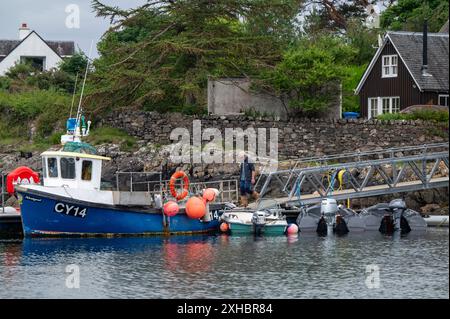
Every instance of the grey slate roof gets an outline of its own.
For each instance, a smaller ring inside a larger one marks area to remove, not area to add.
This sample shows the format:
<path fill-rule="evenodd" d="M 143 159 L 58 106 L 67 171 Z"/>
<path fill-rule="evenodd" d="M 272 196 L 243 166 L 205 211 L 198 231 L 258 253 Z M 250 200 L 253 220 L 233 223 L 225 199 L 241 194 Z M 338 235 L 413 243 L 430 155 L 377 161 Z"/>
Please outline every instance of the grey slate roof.
<path fill-rule="evenodd" d="M 75 45 L 73 41 L 45 41 L 53 50 L 61 56 L 73 55 L 75 51 Z M 22 41 L 18 40 L 0 40 L 0 56 L 6 56 Z"/>
<path fill-rule="evenodd" d="M 433 76 L 422 76 L 422 67 L 423 37 L 422 33 L 404 32 L 389 32 L 388 35 L 399 54 L 402 58 L 422 91 L 438 91 L 440 92 L 449 90 L 449 38 L 448 34 L 440 33 L 428 33 L 428 73 Z"/>
<path fill-rule="evenodd" d="M 0 57 L 1 55 L 5 56 L 9 54 L 20 42 L 19 40 L 0 40 Z"/>

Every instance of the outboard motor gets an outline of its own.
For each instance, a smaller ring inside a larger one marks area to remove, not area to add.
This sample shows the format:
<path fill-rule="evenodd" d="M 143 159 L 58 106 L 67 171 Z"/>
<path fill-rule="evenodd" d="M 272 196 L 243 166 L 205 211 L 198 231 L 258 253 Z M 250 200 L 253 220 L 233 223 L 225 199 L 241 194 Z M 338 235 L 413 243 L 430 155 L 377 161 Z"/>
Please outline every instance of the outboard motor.
<path fill-rule="evenodd" d="M 339 210 L 336 199 L 331 198 L 326 198 L 322 200 L 321 205 L 321 212 L 325 217 L 330 219 L 334 217 L 338 211 Z"/>
<path fill-rule="evenodd" d="M 263 211 L 256 211 L 255 213 L 254 211 L 252 218 L 252 222 L 254 226 L 255 234 L 261 234 L 266 223 L 266 213 Z"/>
<path fill-rule="evenodd" d="M 333 228 L 333 232 L 339 235 L 344 235 L 348 233 L 349 231 L 349 230 L 345 221 L 342 215 L 338 214 L 337 213 L 335 220 L 334 226 Z"/>
<path fill-rule="evenodd" d="M 323 215 L 319 220 L 317 227 L 316 233 L 317 232 L 319 236 L 326 236 L 328 231 L 328 225 Z"/>
<path fill-rule="evenodd" d="M 389 209 L 392 211 L 394 220 L 395 230 L 400 230 L 402 235 L 403 234 L 410 233 L 411 229 L 406 219 L 403 215 L 403 214 L 406 210 L 407 209 L 405 201 L 401 199 L 393 199 L 389 204 Z"/>
<path fill-rule="evenodd" d="M 336 200 L 332 198 L 323 198 L 321 204 L 321 215 L 322 215 L 318 223 L 317 229 L 317 233 L 321 236 L 326 236 L 328 232 L 328 223 L 329 225 L 333 221 L 335 216 L 339 209 Z"/>
<path fill-rule="evenodd" d="M 382 234 L 386 234 L 389 235 L 394 233 L 395 227 L 393 219 L 391 214 L 385 214 L 382 218 L 379 230 Z"/>

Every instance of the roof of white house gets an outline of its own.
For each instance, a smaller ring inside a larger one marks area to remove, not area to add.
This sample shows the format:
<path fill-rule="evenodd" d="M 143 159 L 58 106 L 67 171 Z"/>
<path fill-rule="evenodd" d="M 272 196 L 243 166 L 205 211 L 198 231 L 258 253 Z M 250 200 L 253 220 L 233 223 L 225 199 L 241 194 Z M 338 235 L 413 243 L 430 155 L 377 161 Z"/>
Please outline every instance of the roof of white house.
<path fill-rule="evenodd" d="M 74 54 L 75 50 L 75 45 L 73 41 L 47 41 L 40 37 L 38 33 L 33 30 L 28 35 L 28 36 L 21 40 L 4 40 L 0 39 L 0 56 L 7 56 L 11 52 L 33 33 L 37 35 L 54 51 L 61 57 L 66 56 L 70 56 Z"/>

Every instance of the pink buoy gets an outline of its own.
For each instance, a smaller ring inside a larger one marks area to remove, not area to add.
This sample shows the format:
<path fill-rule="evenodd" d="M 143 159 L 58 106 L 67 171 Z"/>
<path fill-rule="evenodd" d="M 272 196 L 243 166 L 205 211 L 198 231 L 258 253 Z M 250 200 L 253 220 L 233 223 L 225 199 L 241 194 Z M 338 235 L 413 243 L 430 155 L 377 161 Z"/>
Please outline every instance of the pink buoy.
<path fill-rule="evenodd" d="M 229 225 L 227 223 L 223 222 L 220 226 L 220 231 L 225 233 L 226 232 L 229 230 Z"/>
<path fill-rule="evenodd" d="M 286 231 L 288 235 L 293 235 L 298 233 L 299 229 L 297 225 L 295 224 L 289 224 L 287 228 L 287 231 Z"/>
<path fill-rule="evenodd" d="M 168 202 L 164 204 L 163 209 L 165 215 L 169 217 L 175 216 L 179 211 L 179 205 L 174 201 L 168 201 Z"/>

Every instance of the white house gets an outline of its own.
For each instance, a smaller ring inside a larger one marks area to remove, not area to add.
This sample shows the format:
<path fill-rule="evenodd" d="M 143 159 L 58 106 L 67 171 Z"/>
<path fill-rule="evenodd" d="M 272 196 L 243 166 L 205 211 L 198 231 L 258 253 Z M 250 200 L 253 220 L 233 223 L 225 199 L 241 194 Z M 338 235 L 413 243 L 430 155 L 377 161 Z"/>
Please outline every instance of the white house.
<path fill-rule="evenodd" d="M 19 40 L 0 40 L 0 76 L 5 74 L 8 69 L 17 63 L 26 62 L 30 63 L 38 69 L 44 71 L 49 70 L 57 66 L 64 58 L 72 56 L 74 53 L 74 41 L 45 41 L 36 31 L 29 29 L 26 23 L 23 23 L 19 29 Z"/>

